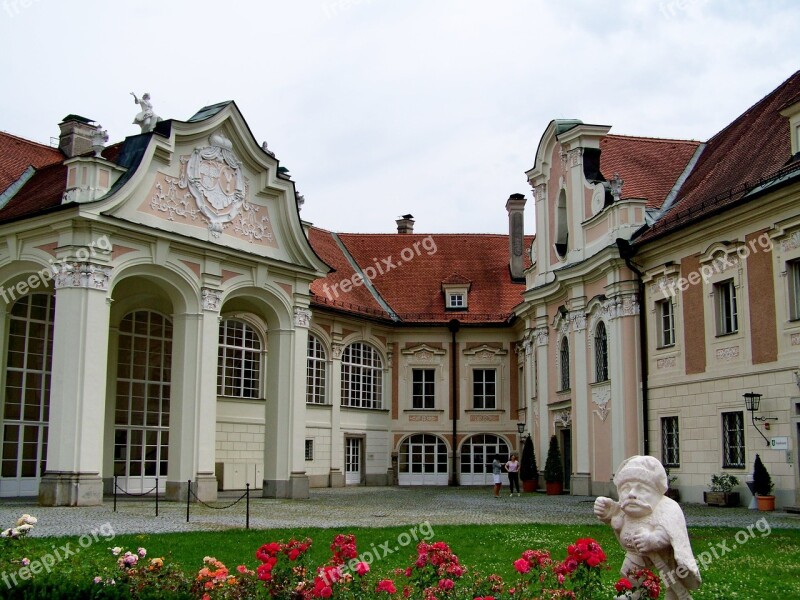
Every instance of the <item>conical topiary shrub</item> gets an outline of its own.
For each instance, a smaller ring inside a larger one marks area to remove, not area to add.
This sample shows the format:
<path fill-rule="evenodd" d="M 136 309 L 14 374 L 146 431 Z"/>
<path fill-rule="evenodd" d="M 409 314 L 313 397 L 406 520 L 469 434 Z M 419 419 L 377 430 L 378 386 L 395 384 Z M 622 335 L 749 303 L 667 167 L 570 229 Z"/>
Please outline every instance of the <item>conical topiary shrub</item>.
<path fill-rule="evenodd" d="M 528 436 L 523 446 L 520 469 L 520 477 L 523 483 L 523 488 L 525 492 L 534 492 L 538 486 L 538 470 L 532 438 Z"/>
<path fill-rule="evenodd" d="M 754 462 L 753 477 L 754 491 L 756 495 L 767 496 L 772 494 L 773 484 L 769 473 L 761 460 L 759 455 L 757 454 Z"/>
<path fill-rule="evenodd" d="M 547 494 L 554 495 L 560 494 L 563 487 L 563 467 L 561 455 L 556 436 L 551 436 L 544 472 L 544 476 L 547 487 Z"/>
<path fill-rule="evenodd" d="M 772 494 L 773 484 L 769 473 L 761 460 L 759 455 L 757 454 L 754 461 L 753 478 L 753 490 L 756 496 L 759 510 L 764 511 L 769 511 L 774 510 L 775 504 L 775 499 Z"/>

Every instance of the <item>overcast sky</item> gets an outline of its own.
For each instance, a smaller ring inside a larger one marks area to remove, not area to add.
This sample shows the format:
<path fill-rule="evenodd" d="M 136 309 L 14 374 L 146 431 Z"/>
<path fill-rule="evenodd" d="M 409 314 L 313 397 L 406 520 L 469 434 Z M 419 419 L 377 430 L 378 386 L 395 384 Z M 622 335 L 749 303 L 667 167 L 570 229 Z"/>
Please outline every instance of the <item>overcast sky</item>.
<path fill-rule="evenodd" d="M 266 139 L 307 200 L 301 216 L 326 230 L 353 232 L 392 232 L 399 214 L 413 213 L 417 232 L 508 232 L 504 203 L 511 193 L 531 194 L 524 173 L 532 165 L 539 140 L 550 119 L 569 118 L 613 126 L 612 133 L 705 140 L 800 68 L 800 2 L 787 1 L 672 0 L 556 1 L 388 0 L 194 1 L 0 0 L 0 129 L 47 144 L 58 132 L 57 124 L 70 112 L 101 122 L 115 142 L 139 131 L 131 122 L 138 109 L 129 93 L 150 92 L 155 111 L 163 118 L 187 119 L 204 105 L 235 99 L 259 142 Z M 525 230 L 534 232 L 529 213 Z"/>

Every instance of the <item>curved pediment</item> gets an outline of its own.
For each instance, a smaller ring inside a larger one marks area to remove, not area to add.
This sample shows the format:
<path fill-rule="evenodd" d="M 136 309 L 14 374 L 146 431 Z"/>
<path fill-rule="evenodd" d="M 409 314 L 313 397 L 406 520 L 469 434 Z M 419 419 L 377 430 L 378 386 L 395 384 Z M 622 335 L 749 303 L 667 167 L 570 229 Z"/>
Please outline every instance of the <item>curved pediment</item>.
<path fill-rule="evenodd" d="M 85 205 L 85 210 L 114 217 L 143 227 L 162 230 L 227 249 L 272 259 L 309 269 L 316 277 L 330 270 L 313 251 L 304 233 L 297 206 L 294 182 L 280 170 L 279 162 L 272 153 L 258 144 L 234 102 L 227 102 L 204 108 L 186 122 L 172 120 L 161 123 L 154 134 L 129 138 L 125 144 L 139 144 L 140 161 L 130 168 L 123 181 L 97 202 Z"/>

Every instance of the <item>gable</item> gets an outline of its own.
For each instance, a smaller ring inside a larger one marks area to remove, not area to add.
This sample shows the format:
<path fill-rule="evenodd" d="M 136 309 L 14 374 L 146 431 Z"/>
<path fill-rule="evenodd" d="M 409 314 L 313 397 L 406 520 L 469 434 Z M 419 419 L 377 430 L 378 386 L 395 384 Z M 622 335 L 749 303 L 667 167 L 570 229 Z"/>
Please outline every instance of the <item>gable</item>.
<path fill-rule="evenodd" d="M 257 145 L 247 125 L 233 102 L 205 108 L 187 122 L 169 121 L 150 136 L 139 162 L 123 178 L 123 183 L 99 201 L 83 205 L 86 211 L 116 218 L 133 224 L 163 231 L 258 256 L 325 272 L 329 269 L 314 252 L 304 234 L 296 203 L 294 182 L 279 173 L 277 159 Z"/>

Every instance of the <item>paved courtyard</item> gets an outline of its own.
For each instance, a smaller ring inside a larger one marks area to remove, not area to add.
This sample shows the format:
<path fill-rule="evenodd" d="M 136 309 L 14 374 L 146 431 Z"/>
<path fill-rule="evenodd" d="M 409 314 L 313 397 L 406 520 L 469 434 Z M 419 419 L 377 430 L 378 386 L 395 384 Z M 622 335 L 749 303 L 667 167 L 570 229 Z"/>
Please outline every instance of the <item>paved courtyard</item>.
<path fill-rule="evenodd" d="M 494 498 L 489 488 L 448 488 L 358 487 L 333 489 L 314 489 L 309 500 L 274 500 L 251 496 L 251 528 L 342 527 L 376 527 L 417 524 L 429 520 L 433 525 L 454 524 L 524 524 L 539 523 L 562 524 L 598 524 L 592 512 L 594 497 L 530 495 Z M 35 499 L 0 499 L 0 526 L 10 527 L 22 513 L 30 513 L 40 520 L 33 532 L 35 536 L 78 536 L 109 523 L 116 534 L 238 529 L 245 525 L 245 500 L 227 510 L 216 510 L 192 504 L 190 522 L 186 522 L 186 504 L 160 502 L 160 516 L 156 518 L 154 500 L 120 500 L 114 513 L 112 499 L 108 497 L 102 506 L 75 508 L 47 508 L 38 506 Z M 689 526 L 746 527 L 762 517 L 767 518 L 772 528 L 800 528 L 800 516 L 780 512 L 762 513 L 744 508 L 710 508 L 703 505 L 682 504 Z M 215 506 L 229 503 L 238 496 L 226 493 Z"/>

